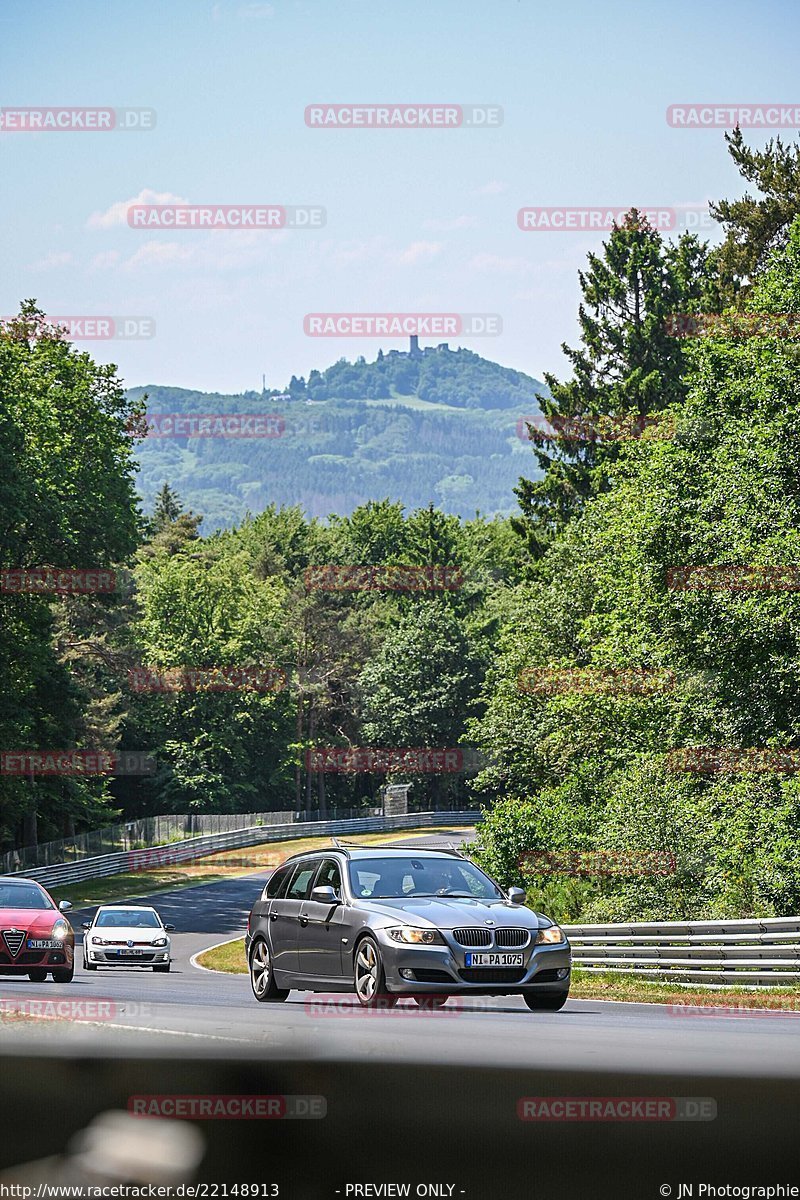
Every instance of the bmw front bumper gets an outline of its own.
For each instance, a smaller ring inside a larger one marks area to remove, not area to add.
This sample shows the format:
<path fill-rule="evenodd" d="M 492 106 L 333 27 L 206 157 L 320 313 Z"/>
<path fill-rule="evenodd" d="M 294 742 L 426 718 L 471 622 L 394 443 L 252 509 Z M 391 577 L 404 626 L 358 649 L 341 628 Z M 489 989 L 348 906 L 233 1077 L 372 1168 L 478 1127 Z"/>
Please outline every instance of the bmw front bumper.
<path fill-rule="evenodd" d="M 530 945 L 522 949 L 523 963 L 522 967 L 466 967 L 466 954 L 473 952 L 450 939 L 447 931 L 441 931 L 446 941 L 446 945 L 401 945 L 392 940 L 384 930 L 378 930 L 376 935 L 380 943 L 387 986 L 392 993 L 466 993 L 490 995 L 516 994 L 529 989 L 544 993 L 563 993 L 569 989 L 571 969 L 571 952 L 569 943 Z M 514 953 L 514 949 L 492 948 L 492 953 Z"/>

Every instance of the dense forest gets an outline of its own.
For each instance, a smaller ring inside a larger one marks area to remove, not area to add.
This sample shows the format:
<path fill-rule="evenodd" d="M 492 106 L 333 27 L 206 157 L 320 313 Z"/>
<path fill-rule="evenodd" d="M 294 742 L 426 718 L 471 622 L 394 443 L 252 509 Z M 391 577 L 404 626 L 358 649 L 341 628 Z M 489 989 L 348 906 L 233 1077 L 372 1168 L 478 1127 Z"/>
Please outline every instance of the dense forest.
<path fill-rule="evenodd" d="M 347 515 L 372 498 L 387 497 L 414 509 L 433 503 L 443 511 L 460 517 L 508 515 L 516 509 L 513 489 L 530 460 L 529 447 L 520 435 L 522 418 L 538 413 L 538 394 L 548 395 L 545 383 L 489 361 L 466 349 L 443 345 L 411 352 L 393 350 L 372 362 L 340 360 L 323 372 L 311 371 L 308 379 L 292 377 L 287 390 L 220 395 L 154 385 L 129 390 L 129 400 L 146 403 L 149 435 L 136 447 L 140 468 L 136 485 L 150 508 L 167 480 L 203 518 L 203 532 L 231 527 L 270 504 L 299 506 L 310 516 Z M 271 437 L 158 437 L 162 414 L 176 414 L 241 413 L 276 414 Z"/>
<path fill-rule="evenodd" d="M 145 751 L 156 760 L 151 775 L 0 774 L 4 846 L 110 822 L 118 814 L 295 808 L 313 812 L 371 804 L 385 780 L 409 780 L 416 805 L 485 804 L 478 855 L 503 883 L 523 882 L 534 902 L 567 918 L 772 915 L 796 911 L 800 902 L 800 585 L 800 347 L 795 324 L 751 319 L 800 312 L 800 150 L 777 141 L 754 153 L 737 131 L 728 138 L 731 157 L 759 195 L 711 205 L 723 236 L 712 248 L 688 233 L 668 243 L 633 209 L 581 272 L 580 347 L 564 347 L 573 374 L 564 382 L 550 375 L 540 404 L 560 438 L 543 438 L 534 426 L 522 459 L 515 514 L 465 518 L 440 505 L 392 496 L 380 483 L 364 501 L 324 520 L 265 488 L 251 516 L 203 535 L 191 476 L 160 463 L 166 479 L 142 508 L 134 483 L 147 422 L 142 395 L 125 393 L 115 372 L 72 348 L 29 301 L 0 334 L 0 744 L 6 752 L 78 749 Z M 114 571 L 114 589 L 74 592 L 23 586 L 13 573 L 46 566 Z M 294 382 L 294 400 L 345 403 L 346 363 L 338 374 Z M 698 337 L 675 336 L 674 314 L 717 314 Z M 506 418 L 529 381 L 508 381 Z M 382 367 L 369 378 L 398 386 Z M 478 390 L 462 398 L 470 418 Z"/>

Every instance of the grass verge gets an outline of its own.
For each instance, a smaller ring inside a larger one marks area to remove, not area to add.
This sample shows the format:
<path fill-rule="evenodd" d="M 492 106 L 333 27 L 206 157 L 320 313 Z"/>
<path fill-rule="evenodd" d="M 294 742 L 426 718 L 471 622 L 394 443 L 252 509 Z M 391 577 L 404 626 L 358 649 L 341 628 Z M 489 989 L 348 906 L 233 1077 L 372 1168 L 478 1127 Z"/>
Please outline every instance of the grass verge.
<path fill-rule="evenodd" d="M 706 989 L 690 985 L 677 986 L 666 981 L 650 981 L 636 979 L 622 972 L 586 973 L 576 969 L 573 973 L 570 997 L 577 999 L 596 999 L 708 1008 L 715 1007 L 731 1008 L 774 1009 L 800 1012 L 800 987 L 757 988 L 747 989 L 738 987 Z"/>
<path fill-rule="evenodd" d="M 247 973 L 248 969 L 244 946 L 244 938 L 240 938 L 233 941 L 213 948 L 197 956 L 196 960 L 199 965 L 209 969 L 229 973 Z"/>
<path fill-rule="evenodd" d="M 206 856 L 182 865 L 167 865 L 51 889 L 55 901 L 68 900 L 76 909 L 135 898 L 145 895 L 211 883 L 273 868 L 297 852 L 331 848 L 331 837 L 306 837 L 277 842 L 269 842 L 235 851 L 229 850 Z M 363 834 L 359 840 L 361 844 L 385 844 L 421 835 L 436 833 L 435 829 L 422 828 L 403 832 Z M 161 848 L 166 856 L 170 848 L 166 847 Z"/>

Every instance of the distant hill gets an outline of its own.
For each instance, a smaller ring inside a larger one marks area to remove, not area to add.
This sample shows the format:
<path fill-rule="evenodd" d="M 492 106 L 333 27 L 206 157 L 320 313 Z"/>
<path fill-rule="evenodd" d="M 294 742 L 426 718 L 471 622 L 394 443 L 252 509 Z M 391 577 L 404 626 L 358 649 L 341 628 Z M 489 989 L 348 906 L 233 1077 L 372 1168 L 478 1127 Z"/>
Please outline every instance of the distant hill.
<path fill-rule="evenodd" d="M 130 389 L 130 396 L 147 395 L 148 418 L 158 414 L 279 414 L 280 437 L 148 437 L 136 450 L 141 467 L 138 483 L 148 511 L 165 479 L 177 490 L 187 505 L 204 514 L 203 531 L 227 527 L 271 504 L 301 504 L 309 515 L 345 514 L 366 500 L 390 497 L 412 508 L 433 503 L 460 516 L 513 512 L 517 508 L 512 490 L 521 474 L 535 475 L 535 462 L 528 443 L 517 436 L 518 417 L 538 412 L 536 393 L 547 393 L 546 385 L 523 373 L 505 368 L 467 350 L 443 346 L 412 353 L 392 351 L 371 362 L 340 360 L 323 372 L 312 371 L 307 381 L 293 376 L 288 389 L 225 395 L 154 385 Z"/>

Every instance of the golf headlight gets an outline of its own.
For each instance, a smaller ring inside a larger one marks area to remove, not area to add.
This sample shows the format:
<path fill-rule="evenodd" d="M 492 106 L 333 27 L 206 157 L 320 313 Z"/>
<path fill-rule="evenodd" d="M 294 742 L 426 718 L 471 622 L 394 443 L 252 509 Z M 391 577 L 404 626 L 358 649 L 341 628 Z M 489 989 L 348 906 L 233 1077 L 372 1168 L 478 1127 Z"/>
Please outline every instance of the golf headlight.
<path fill-rule="evenodd" d="M 436 944 L 441 945 L 445 944 L 443 937 L 437 930 L 417 928 L 408 926 L 390 928 L 386 931 L 391 939 L 396 942 L 405 944 L 426 945 Z"/>
<path fill-rule="evenodd" d="M 163 947 L 167 945 L 167 937 L 162 937 L 154 940 L 151 944 L 155 947 Z"/>
<path fill-rule="evenodd" d="M 566 940 L 564 933 L 559 926 L 555 925 L 548 928 L 540 929 L 537 935 L 536 944 L 559 944 Z"/>
<path fill-rule="evenodd" d="M 96 936 L 90 938 L 91 943 L 97 945 L 105 945 L 106 943 L 104 939 Z"/>
<path fill-rule="evenodd" d="M 70 927 L 67 922 L 62 919 L 58 919 L 54 924 L 51 935 L 52 939 L 62 940 L 68 935 Z"/>

